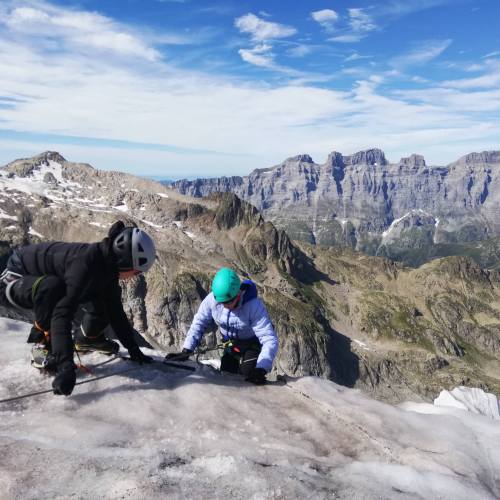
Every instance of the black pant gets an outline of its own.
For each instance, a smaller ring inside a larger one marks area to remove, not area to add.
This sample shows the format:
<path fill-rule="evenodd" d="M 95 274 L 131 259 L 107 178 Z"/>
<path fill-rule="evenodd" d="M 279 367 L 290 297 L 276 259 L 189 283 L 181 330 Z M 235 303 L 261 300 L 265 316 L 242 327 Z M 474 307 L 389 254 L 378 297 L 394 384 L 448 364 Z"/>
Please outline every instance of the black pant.
<path fill-rule="evenodd" d="M 221 359 L 221 371 L 226 371 L 232 373 L 239 373 L 246 377 L 248 376 L 255 367 L 261 350 L 260 344 L 257 338 L 250 340 L 234 340 L 231 347 L 227 347 Z"/>
<path fill-rule="evenodd" d="M 50 331 L 50 324 L 53 311 L 58 301 L 64 296 L 66 289 L 64 281 L 56 276 L 47 275 L 42 277 L 32 276 L 24 276 L 16 281 L 11 289 L 11 297 L 18 306 L 25 309 L 32 309 L 38 326 L 45 331 Z M 95 338 L 101 336 L 109 323 L 104 311 L 93 303 L 89 302 L 79 306 L 73 322 L 73 331 L 76 338 L 80 337 Z"/>
<path fill-rule="evenodd" d="M 58 301 L 65 295 L 66 289 L 64 281 L 55 276 L 48 275 L 43 277 L 33 276 L 24 276 L 16 281 L 11 288 L 11 299 L 20 307 L 26 309 L 32 309 L 35 316 L 35 320 L 41 329 L 45 331 L 49 331 L 53 311 Z"/>

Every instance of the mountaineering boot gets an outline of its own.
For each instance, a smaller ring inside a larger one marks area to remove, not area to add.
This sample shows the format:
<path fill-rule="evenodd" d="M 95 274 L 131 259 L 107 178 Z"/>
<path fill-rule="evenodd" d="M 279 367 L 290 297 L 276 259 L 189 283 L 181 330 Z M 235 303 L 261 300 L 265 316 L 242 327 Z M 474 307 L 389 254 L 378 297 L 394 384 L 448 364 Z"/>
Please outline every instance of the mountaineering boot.
<path fill-rule="evenodd" d="M 56 369 L 56 364 L 54 356 L 50 353 L 50 349 L 44 345 L 35 345 L 31 350 L 31 365 L 36 368 L 41 370 L 45 370 L 49 372 L 54 372 Z"/>
<path fill-rule="evenodd" d="M 117 354 L 120 348 L 118 343 L 106 338 L 103 334 L 101 336 L 94 338 L 79 336 L 75 341 L 74 347 L 76 351 L 81 352 L 99 352 L 105 354 Z"/>

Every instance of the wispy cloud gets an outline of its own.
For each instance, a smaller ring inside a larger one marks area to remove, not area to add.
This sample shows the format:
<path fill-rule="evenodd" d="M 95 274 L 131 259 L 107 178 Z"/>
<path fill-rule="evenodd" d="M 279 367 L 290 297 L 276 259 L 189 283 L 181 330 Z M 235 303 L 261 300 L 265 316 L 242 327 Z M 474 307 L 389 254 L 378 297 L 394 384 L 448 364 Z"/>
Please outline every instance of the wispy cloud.
<path fill-rule="evenodd" d="M 275 62 L 275 55 L 272 51 L 273 47 L 271 42 L 277 39 L 289 38 L 298 32 L 295 28 L 274 22 L 266 21 L 251 13 L 245 15 L 235 19 L 234 25 L 238 28 L 241 33 L 250 34 L 252 41 L 257 44 L 252 49 L 244 48 L 238 50 L 240 57 L 246 62 L 252 65 L 277 71 L 281 73 L 298 76 L 301 72 L 280 65 Z M 300 49 L 296 49 L 295 57 L 300 53 Z"/>
<path fill-rule="evenodd" d="M 373 56 L 361 55 L 356 52 L 353 52 L 353 53 L 343 60 L 346 62 L 356 61 L 358 60 L 371 58 Z"/>
<path fill-rule="evenodd" d="M 241 57 L 244 61 L 256 66 L 273 69 L 275 67 L 274 60 L 274 56 L 271 51 L 272 51 L 272 46 L 265 44 L 260 44 L 251 49 L 241 49 L 238 51 Z"/>
<path fill-rule="evenodd" d="M 331 41 L 343 43 L 355 43 L 361 41 L 364 37 L 366 35 L 361 34 L 357 34 L 351 33 L 349 34 L 339 35 L 334 37 L 328 38 L 328 41 Z"/>
<path fill-rule="evenodd" d="M 474 78 L 449 80 L 442 83 L 443 86 L 458 89 L 479 89 L 498 88 L 500 85 L 500 61 L 494 60 L 487 60 L 485 74 Z"/>
<path fill-rule="evenodd" d="M 296 45 L 288 49 L 286 53 L 290 56 L 293 57 L 301 58 L 306 56 L 313 52 L 313 47 L 309 45 L 303 44 L 296 44 Z"/>
<path fill-rule="evenodd" d="M 364 9 L 358 8 L 351 8 L 347 11 L 349 12 L 350 20 L 349 22 L 351 27 L 354 32 L 362 33 L 366 33 L 377 29 L 377 25 L 373 19 Z"/>
<path fill-rule="evenodd" d="M 337 12 L 331 9 L 324 9 L 320 10 L 311 12 L 311 16 L 313 20 L 320 24 L 328 33 L 334 30 L 334 26 L 339 17 Z"/>
<path fill-rule="evenodd" d="M 457 0 L 385 0 L 377 9 L 382 17 L 389 16 L 403 16 L 429 9 L 447 5 L 456 4 Z M 459 3 L 465 0 L 458 0 Z"/>
<path fill-rule="evenodd" d="M 126 56 L 133 56 L 152 61 L 161 59 L 161 54 L 153 47 L 149 45 L 142 39 L 109 18 L 96 13 L 59 8 L 46 3 L 37 2 L 31 6 L 24 6 L 12 8 L 0 22 L 7 26 L 12 32 L 41 38 L 57 38 L 59 43 L 78 48 L 108 51 Z"/>
<path fill-rule="evenodd" d="M 349 28 L 342 33 L 334 37 L 327 39 L 330 41 L 344 43 L 355 43 L 360 41 L 364 38 L 371 32 L 378 29 L 378 26 L 373 17 L 362 8 L 349 8 L 348 13 L 349 17 L 348 22 Z"/>
<path fill-rule="evenodd" d="M 500 51 L 494 51 L 487 54 L 482 57 L 483 59 L 499 57 L 500 55 Z"/>
<path fill-rule="evenodd" d="M 266 21 L 251 13 L 250 13 L 235 19 L 235 25 L 241 32 L 250 34 L 254 41 L 260 42 L 272 39 L 285 38 L 290 37 L 298 32 L 295 28 L 274 22 Z"/>
<path fill-rule="evenodd" d="M 428 40 L 420 42 L 419 46 L 409 52 L 396 57 L 390 61 L 391 65 L 397 68 L 403 68 L 425 64 L 441 55 L 452 43 L 452 39 L 448 39 L 444 40 Z"/>

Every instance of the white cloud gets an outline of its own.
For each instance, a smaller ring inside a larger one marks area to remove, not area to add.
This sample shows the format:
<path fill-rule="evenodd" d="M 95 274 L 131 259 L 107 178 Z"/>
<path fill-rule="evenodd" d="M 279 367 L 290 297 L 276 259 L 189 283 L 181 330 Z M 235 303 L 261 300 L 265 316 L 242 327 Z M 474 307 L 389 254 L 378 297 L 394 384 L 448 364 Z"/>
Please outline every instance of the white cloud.
<path fill-rule="evenodd" d="M 261 67 L 270 68 L 274 67 L 274 57 L 272 53 L 271 54 L 272 47 L 266 44 L 258 45 L 252 49 L 241 49 L 238 51 L 241 57 L 244 61 L 257 66 Z"/>
<path fill-rule="evenodd" d="M 349 34 L 341 35 L 329 38 L 328 41 L 331 41 L 343 43 L 353 43 L 361 41 L 364 37 L 364 35 L 360 34 L 354 34 L 353 33 Z"/>
<path fill-rule="evenodd" d="M 311 12 L 313 19 L 319 23 L 325 22 L 328 21 L 328 22 L 335 21 L 339 18 L 338 14 L 334 11 L 330 9 L 325 9 L 317 11 Z"/>
<path fill-rule="evenodd" d="M 15 7 L 8 11 L 1 21 L 14 33 L 28 35 L 33 38 L 52 39 L 57 38 L 60 45 L 68 45 L 85 49 L 93 49 L 109 51 L 119 55 L 139 57 L 153 62 L 161 58 L 160 53 L 142 39 L 109 18 L 96 13 L 59 8 L 44 2 L 36 2 L 34 7 Z"/>
<path fill-rule="evenodd" d="M 266 21 L 258 17 L 251 13 L 250 13 L 235 19 L 235 26 L 243 33 L 249 33 L 254 41 L 263 41 L 272 39 L 289 37 L 297 33 L 296 29 L 292 27 L 272 22 Z"/>
<path fill-rule="evenodd" d="M 425 64 L 441 55 L 452 43 L 452 39 L 447 39 L 445 40 L 428 40 L 420 43 L 419 47 L 409 52 L 393 58 L 390 62 L 393 66 L 399 68 Z"/>
<path fill-rule="evenodd" d="M 482 57 L 483 59 L 499 57 L 500 55 L 500 51 L 494 51 L 487 54 Z"/>
<path fill-rule="evenodd" d="M 500 86 L 500 72 L 496 73 L 492 73 L 488 74 L 478 77 L 470 79 L 455 80 L 451 80 L 443 82 L 443 86 L 448 87 L 459 89 L 467 89 L 490 88 L 494 88 Z"/>
<path fill-rule="evenodd" d="M 327 31 L 333 31 L 335 22 L 338 20 L 339 16 L 335 10 L 327 9 L 320 10 L 311 12 L 311 17 L 318 23 Z"/>
<path fill-rule="evenodd" d="M 379 6 L 379 12 L 381 16 L 403 16 L 424 10 L 449 4 L 453 4 L 457 0 L 387 0 Z"/>
<path fill-rule="evenodd" d="M 470 72 L 475 72 L 482 71 L 485 69 L 484 65 L 473 63 L 475 64 L 471 64 L 465 67 L 464 68 L 465 71 Z"/>
<path fill-rule="evenodd" d="M 356 52 L 353 52 L 351 55 L 344 59 L 344 61 L 349 62 L 364 59 L 371 58 L 371 56 L 361 55 Z"/>
<path fill-rule="evenodd" d="M 313 48 L 309 45 L 301 44 L 297 44 L 297 45 L 287 50 L 287 55 L 291 56 L 292 57 L 303 57 L 309 54 L 313 51 Z"/>
<path fill-rule="evenodd" d="M 360 41 L 364 38 L 371 32 L 379 28 L 371 16 L 365 10 L 360 8 L 348 8 L 349 18 L 349 30 L 337 36 L 329 38 L 328 41 L 344 43 L 355 43 Z"/>
<path fill-rule="evenodd" d="M 349 23 L 353 31 L 357 32 L 366 33 L 377 29 L 377 26 L 371 16 L 364 11 L 364 9 L 358 8 L 348 8 L 350 19 Z"/>

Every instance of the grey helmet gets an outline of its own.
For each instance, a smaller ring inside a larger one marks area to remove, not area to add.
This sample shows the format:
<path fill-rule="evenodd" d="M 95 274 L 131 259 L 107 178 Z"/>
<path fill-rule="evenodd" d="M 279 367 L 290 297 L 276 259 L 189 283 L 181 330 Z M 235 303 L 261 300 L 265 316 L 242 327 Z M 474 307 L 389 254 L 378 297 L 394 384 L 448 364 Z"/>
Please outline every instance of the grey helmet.
<path fill-rule="evenodd" d="M 135 227 L 126 227 L 114 238 L 112 248 L 117 261 L 119 271 L 127 271 L 134 270 L 142 272 L 148 271 L 152 266 L 156 257 L 156 251 L 154 242 L 147 233 Z"/>

